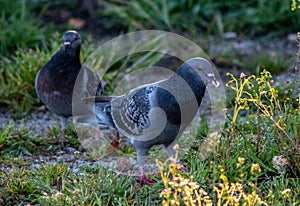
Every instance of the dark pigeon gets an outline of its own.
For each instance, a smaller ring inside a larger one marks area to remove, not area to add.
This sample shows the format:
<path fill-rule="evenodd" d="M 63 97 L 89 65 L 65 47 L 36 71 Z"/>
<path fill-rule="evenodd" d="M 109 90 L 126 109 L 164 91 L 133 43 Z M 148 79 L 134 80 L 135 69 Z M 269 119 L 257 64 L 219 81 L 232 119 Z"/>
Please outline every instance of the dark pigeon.
<path fill-rule="evenodd" d="M 201 102 L 206 90 L 206 85 L 210 82 L 218 86 L 211 69 L 211 64 L 206 60 L 202 58 L 192 58 L 181 65 L 170 79 L 142 86 L 132 90 L 125 95 L 113 97 L 98 97 L 84 99 L 87 101 L 95 101 L 95 108 L 96 118 L 98 123 L 108 125 L 114 127 L 122 134 L 129 138 L 134 147 L 137 151 L 137 157 L 140 168 L 140 176 L 139 180 L 141 185 L 146 184 L 151 186 L 154 182 L 145 177 L 144 168 L 145 159 L 151 147 L 155 145 L 164 145 L 171 160 L 176 161 L 176 151 L 174 147 L 182 133 L 195 116 L 200 106 Z M 178 161 L 176 162 L 183 166 L 183 164 Z"/>
<path fill-rule="evenodd" d="M 64 139 L 65 137 L 64 131 L 68 123 L 68 117 L 72 117 L 72 103 L 74 104 L 74 98 L 79 100 L 76 102 L 81 102 L 80 99 L 91 95 L 103 95 L 103 87 L 100 78 L 88 67 L 80 62 L 80 57 L 81 39 L 79 34 L 75 31 L 67 31 L 63 37 L 64 44 L 60 50 L 54 54 L 42 69 L 37 73 L 35 85 L 37 96 L 46 106 L 50 111 L 59 116 L 61 122 L 62 128 L 61 130 L 62 134 L 61 138 Z M 74 90 L 75 84 L 76 83 L 82 81 L 80 86 L 77 85 L 78 89 Z M 86 108 L 88 111 L 82 108 L 82 113 L 87 113 L 91 109 Z M 73 90 L 75 95 L 73 96 Z"/>

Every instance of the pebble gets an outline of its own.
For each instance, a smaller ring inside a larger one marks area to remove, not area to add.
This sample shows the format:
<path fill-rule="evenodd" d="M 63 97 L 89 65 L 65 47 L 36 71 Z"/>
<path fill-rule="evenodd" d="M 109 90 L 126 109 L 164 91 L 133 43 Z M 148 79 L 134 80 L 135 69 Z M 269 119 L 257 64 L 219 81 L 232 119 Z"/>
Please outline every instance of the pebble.
<path fill-rule="evenodd" d="M 57 158 L 58 161 L 69 162 L 73 161 L 75 159 L 74 155 L 67 154 L 63 154 L 65 155 L 59 156 Z"/>
<path fill-rule="evenodd" d="M 47 111 L 43 111 L 29 115 L 26 116 L 21 119 L 12 120 L 12 118 L 10 114 L 6 112 L 3 113 L 5 114 L 1 114 L 0 121 L 0 130 L 1 128 L 5 128 L 10 124 L 8 123 L 13 122 L 13 125 L 14 129 L 18 130 L 22 128 L 22 127 L 30 129 L 32 132 L 38 135 L 43 135 L 47 134 L 48 130 L 53 127 L 57 127 L 58 122 L 59 122 L 58 118 L 54 116 L 54 115 Z"/>
<path fill-rule="evenodd" d="M 243 55 L 249 55 L 253 53 L 253 52 L 260 51 L 261 49 L 260 45 L 259 44 L 254 42 L 255 41 L 246 40 L 244 41 L 238 42 L 234 42 L 232 46 L 233 49 L 239 51 L 237 52 Z"/>
<path fill-rule="evenodd" d="M 75 173 L 76 174 L 80 172 L 80 169 L 78 168 L 72 168 L 72 173 Z"/>
<path fill-rule="evenodd" d="M 66 147 L 65 149 L 67 153 L 73 153 L 77 150 L 75 148 L 71 147 Z"/>
<path fill-rule="evenodd" d="M 237 33 L 233 32 L 228 32 L 223 34 L 223 38 L 228 40 L 231 39 L 237 39 L 238 35 L 237 37 Z"/>
<path fill-rule="evenodd" d="M 30 167 L 30 169 L 40 169 L 41 167 L 41 165 L 39 164 L 32 164 Z"/>
<path fill-rule="evenodd" d="M 297 42 L 297 34 L 289 34 L 287 37 L 287 39 L 288 41 L 293 43 L 296 42 Z"/>

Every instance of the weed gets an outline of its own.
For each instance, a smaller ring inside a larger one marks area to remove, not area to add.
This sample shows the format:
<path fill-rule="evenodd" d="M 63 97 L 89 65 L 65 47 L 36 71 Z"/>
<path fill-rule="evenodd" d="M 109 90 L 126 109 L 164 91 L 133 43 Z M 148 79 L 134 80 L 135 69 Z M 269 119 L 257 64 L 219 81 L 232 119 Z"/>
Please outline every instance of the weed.
<path fill-rule="evenodd" d="M 12 156 L 25 155 L 30 155 L 35 151 L 36 147 L 36 143 L 40 145 L 40 143 L 33 135 L 28 129 L 21 128 L 20 130 L 16 131 L 14 129 L 13 123 L 11 123 L 4 129 L 0 129 L 0 143 L 1 155 L 7 154 Z"/>
<path fill-rule="evenodd" d="M 195 36 L 199 31 L 204 30 L 210 33 L 222 34 L 225 32 L 237 32 L 251 36 L 259 34 L 266 34 L 270 36 L 277 34 L 281 35 L 293 30 L 299 30 L 297 23 L 300 14 L 295 12 L 290 12 L 290 1 L 283 2 L 266 0 L 257 0 L 249 2 L 241 2 L 237 0 L 228 2 L 222 1 L 202 1 L 184 0 L 180 1 L 162 0 L 164 1 L 155 0 L 150 3 L 145 0 L 139 1 L 135 0 L 130 2 L 110 1 L 105 1 L 105 9 L 102 15 L 110 16 L 114 18 L 119 18 L 125 20 L 122 24 L 127 24 L 129 28 L 140 29 L 160 29 L 172 31 L 181 30 L 188 31 L 190 35 Z"/>
<path fill-rule="evenodd" d="M 233 116 L 231 122 L 232 125 L 230 135 L 234 140 L 236 125 L 238 114 L 240 110 L 249 110 L 250 106 L 254 106 L 256 110 L 257 118 L 258 122 L 262 121 L 262 116 L 269 119 L 275 126 L 277 132 L 280 138 L 276 140 L 278 145 L 278 149 L 281 150 L 283 145 L 286 149 L 289 145 L 297 143 L 293 141 L 287 144 L 285 140 L 293 140 L 286 130 L 286 124 L 282 120 L 282 116 L 284 113 L 278 97 L 278 91 L 270 84 L 273 82 L 271 74 L 265 70 L 261 73 L 261 77 L 256 77 L 252 75 L 248 77 L 242 73 L 238 81 L 232 74 L 228 74 L 232 79 L 226 85 L 231 88 L 236 93 L 234 110 L 233 111 Z M 261 128 L 258 128 L 258 134 L 260 135 Z M 227 149 L 230 150 L 230 144 Z M 292 114 L 292 113 L 286 115 Z"/>
<path fill-rule="evenodd" d="M 69 124 L 66 129 L 65 131 L 65 135 L 67 142 L 64 142 L 65 147 L 66 146 L 69 146 L 75 148 L 79 148 L 81 144 L 78 138 L 75 127 L 73 124 Z M 48 137 L 48 141 L 52 142 L 61 143 L 59 139 L 61 134 L 61 128 L 53 127 L 48 131 L 46 137 Z"/>
<path fill-rule="evenodd" d="M 249 172 L 244 169 L 244 159 L 240 157 L 236 166 L 239 171 L 239 175 L 244 181 L 247 177 L 244 173 L 249 174 L 249 179 L 247 184 L 243 184 L 240 182 L 234 182 L 230 183 L 225 173 L 225 170 L 221 167 L 217 173 L 219 175 L 218 179 L 220 182 L 216 183 L 211 186 L 210 191 L 214 191 L 216 195 L 214 195 L 204 190 L 198 183 L 193 181 L 193 175 L 187 178 L 180 174 L 179 170 L 181 166 L 174 164 L 166 171 L 166 163 L 157 162 L 165 188 L 160 195 L 163 200 L 163 205 L 213 205 L 214 202 L 217 205 L 237 205 L 241 204 L 254 205 L 268 205 L 258 194 L 259 190 L 257 187 L 257 177 L 261 170 L 258 164 L 253 163 Z"/>
<path fill-rule="evenodd" d="M 297 11 L 295 10 L 300 8 L 300 7 L 299 3 L 295 0 L 291 0 L 291 11 Z"/>
<path fill-rule="evenodd" d="M 28 49 L 26 50 L 20 49 L 16 51 L 12 59 L 7 58 L 3 57 L 0 72 L 0 96 L 0 104 L 5 107 L 9 107 L 12 112 L 16 112 L 23 115 L 34 109 L 39 103 L 38 97 L 37 99 L 34 86 L 35 84 L 35 78 L 37 73 L 44 65 L 49 59 L 51 54 L 59 47 L 58 42 L 52 39 L 53 43 L 52 44 L 51 52 L 47 52 L 42 50 L 37 47 L 34 49 Z"/>
<path fill-rule="evenodd" d="M 47 34 L 47 30 L 44 26 L 43 28 L 39 26 L 40 24 L 38 20 L 39 16 L 36 18 L 32 18 L 31 13 L 33 8 L 24 0 L 9 2 L 2 0 L 0 2 L 2 10 L 1 9 L 0 26 L 0 56 L 5 56 L 9 57 L 17 49 L 33 48 L 38 45 L 41 47 L 46 48 L 46 39 L 50 36 Z"/>

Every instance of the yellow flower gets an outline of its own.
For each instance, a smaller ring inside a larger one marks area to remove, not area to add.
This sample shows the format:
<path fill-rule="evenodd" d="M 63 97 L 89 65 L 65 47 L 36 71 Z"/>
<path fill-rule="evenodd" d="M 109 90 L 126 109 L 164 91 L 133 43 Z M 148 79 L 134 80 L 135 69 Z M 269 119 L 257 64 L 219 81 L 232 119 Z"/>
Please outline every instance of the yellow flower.
<path fill-rule="evenodd" d="M 229 182 L 228 181 L 227 177 L 223 174 L 222 175 L 221 173 L 220 178 L 225 184 Z"/>
<path fill-rule="evenodd" d="M 240 75 L 240 79 L 242 79 L 247 76 L 245 73 L 241 73 Z"/>
<path fill-rule="evenodd" d="M 244 165 L 245 159 L 246 158 L 242 158 L 240 157 L 239 156 L 238 161 L 241 165 Z"/>
<path fill-rule="evenodd" d="M 283 195 L 287 193 L 290 193 L 291 191 L 291 189 L 286 189 L 280 193 L 284 194 Z"/>
<path fill-rule="evenodd" d="M 259 164 L 253 163 L 250 170 L 251 174 L 256 176 L 257 175 L 261 172 L 261 169 Z"/>

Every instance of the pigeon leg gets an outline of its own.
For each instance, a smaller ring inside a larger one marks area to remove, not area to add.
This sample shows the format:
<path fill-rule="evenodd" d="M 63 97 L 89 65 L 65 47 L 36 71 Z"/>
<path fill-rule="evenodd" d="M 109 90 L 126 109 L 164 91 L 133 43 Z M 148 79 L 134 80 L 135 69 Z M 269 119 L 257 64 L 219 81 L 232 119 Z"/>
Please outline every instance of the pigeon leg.
<path fill-rule="evenodd" d="M 62 128 L 61 131 L 62 136 L 61 134 L 61 140 L 65 140 L 65 128 Z"/>
<path fill-rule="evenodd" d="M 144 167 L 146 156 L 144 152 L 143 155 L 139 154 L 140 152 L 138 151 L 137 159 L 140 169 L 140 176 L 139 178 L 140 186 L 144 185 L 148 185 L 150 186 L 154 184 L 155 182 L 149 179 L 145 176 Z M 146 153 L 148 154 L 148 150 Z"/>
<path fill-rule="evenodd" d="M 140 183 L 140 186 L 145 185 L 151 186 L 152 185 L 155 183 L 154 181 L 147 178 L 144 173 L 144 168 L 140 168 L 140 175 L 139 179 Z"/>
<path fill-rule="evenodd" d="M 185 172 L 189 172 L 191 170 L 189 168 L 184 165 L 181 161 L 176 162 L 180 165 L 181 171 Z"/>
<path fill-rule="evenodd" d="M 180 165 L 182 171 L 184 172 L 188 172 L 191 170 L 183 164 L 178 158 L 178 154 L 179 144 L 178 146 L 177 141 L 174 141 L 172 144 L 167 147 L 166 148 L 167 153 L 169 157 L 172 162 Z"/>
<path fill-rule="evenodd" d="M 65 140 L 65 129 L 68 124 L 68 118 L 60 116 L 59 118 L 60 118 L 61 123 L 62 127 L 61 131 L 62 135 L 61 136 L 61 140 Z"/>

